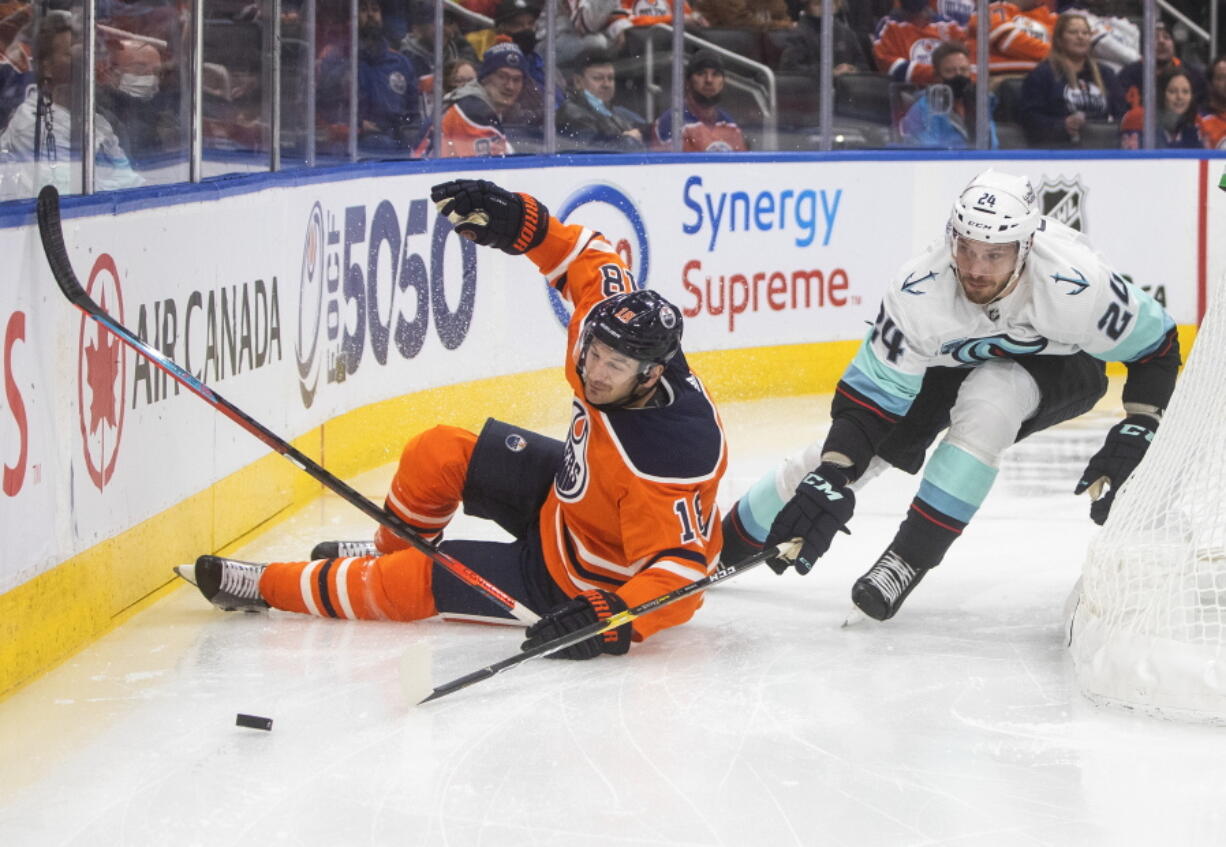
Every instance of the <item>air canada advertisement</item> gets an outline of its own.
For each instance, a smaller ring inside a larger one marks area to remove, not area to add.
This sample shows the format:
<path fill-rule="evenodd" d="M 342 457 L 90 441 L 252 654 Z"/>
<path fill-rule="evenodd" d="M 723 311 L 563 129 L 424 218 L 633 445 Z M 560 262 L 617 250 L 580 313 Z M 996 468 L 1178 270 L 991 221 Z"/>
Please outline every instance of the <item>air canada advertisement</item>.
<path fill-rule="evenodd" d="M 1204 225 L 1201 163 L 1195 160 L 1130 160 L 1124 181 L 1117 160 L 739 162 L 728 160 L 580 167 L 502 166 L 429 174 L 405 174 L 273 187 L 237 196 L 188 195 L 175 205 L 126 204 L 124 212 L 71 216 L 64 230 L 74 270 L 94 300 L 149 345 L 287 440 L 353 408 L 430 388 L 558 365 L 564 355 L 569 308 L 527 257 L 506 255 L 457 237 L 429 200 L 432 183 L 455 177 L 486 178 L 538 197 L 557 219 L 602 233 L 629 266 L 639 285 L 661 291 L 685 316 L 685 347 L 692 352 L 814 343 L 861 338 L 901 263 L 944 236 L 949 207 L 958 190 L 987 165 L 1028 175 L 1046 214 L 1084 232 L 1117 272 L 1152 291 L 1182 325 L 1197 320 L 1199 281 L 1222 266 Z M 0 592 L 172 506 L 264 455 L 268 449 L 69 304 L 50 277 L 33 222 L 0 231 L 15 283 L 0 290 L 0 337 L 5 382 L 0 395 L 0 512 L 10 553 L 0 564 Z M 1162 208 L 1161 216 L 1138 215 L 1139 208 Z"/>

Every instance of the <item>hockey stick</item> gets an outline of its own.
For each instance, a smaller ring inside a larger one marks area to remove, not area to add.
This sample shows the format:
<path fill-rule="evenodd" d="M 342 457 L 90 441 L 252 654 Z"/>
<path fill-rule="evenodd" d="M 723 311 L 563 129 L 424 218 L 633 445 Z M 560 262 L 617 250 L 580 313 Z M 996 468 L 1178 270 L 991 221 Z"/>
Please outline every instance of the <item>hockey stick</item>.
<path fill-rule="evenodd" d="M 48 185 L 40 191 L 37 203 L 37 217 L 43 248 L 52 273 L 59 287 L 68 300 L 138 353 L 192 392 L 328 488 L 372 519 L 390 529 L 416 549 L 503 608 L 520 621 L 529 624 L 539 621 L 539 616 L 459 561 L 429 543 L 400 518 L 375 504 L 218 394 L 167 357 L 141 340 L 97 305 L 86 292 L 73 271 L 63 236 L 58 193 L 55 187 Z"/>
<path fill-rule="evenodd" d="M 623 611 L 545 643 L 529 649 L 434 688 L 431 694 L 419 701 L 419 705 L 445 696 L 482 681 L 531 659 L 553 653 L 589 638 L 631 622 L 635 619 L 737 575 L 744 573 L 768 559 L 777 557 L 789 561 L 795 558 L 801 547 L 801 539 L 793 540 L 769 547 L 758 553 L 737 563 L 720 566 L 711 574 L 632 608 Z"/>

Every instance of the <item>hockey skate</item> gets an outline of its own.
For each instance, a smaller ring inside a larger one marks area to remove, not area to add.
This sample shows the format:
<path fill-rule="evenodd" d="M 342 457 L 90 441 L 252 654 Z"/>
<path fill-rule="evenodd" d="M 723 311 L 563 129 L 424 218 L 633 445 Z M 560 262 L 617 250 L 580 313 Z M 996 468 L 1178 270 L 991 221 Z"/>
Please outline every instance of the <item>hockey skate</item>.
<path fill-rule="evenodd" d="M 266 566 L 222 558 L 210 555 L 202 555 L 192 564 L 173 567 L 176 574 L 199 589 L 206 600 L 224 611 L 260 612 L 269 608 L 269 604 L 263 600 L 259 588 L 260 577 Z"/>
<path fill-rule="evenodd" d="M 879 621 L 888 620 L 896 614 L 909 594 L 924 576 L 927 570 L 910 565 L 892 550 L 888 548 L 875 564 L 855 582 L 852 588 L 852 602 L 865 614 Z"/>
<path fill-rule="evenodd" d="M 377 556 L 379 552 L 372 541 L 324 541 L 315 545 L 310 554 L 310 560 L 358 557 Z"/>

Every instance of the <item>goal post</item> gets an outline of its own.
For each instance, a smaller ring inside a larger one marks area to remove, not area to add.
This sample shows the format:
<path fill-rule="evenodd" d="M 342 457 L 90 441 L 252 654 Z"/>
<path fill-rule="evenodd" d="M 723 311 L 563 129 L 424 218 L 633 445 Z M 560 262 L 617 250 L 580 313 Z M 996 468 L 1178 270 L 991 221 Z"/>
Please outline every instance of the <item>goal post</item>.
<path fill-rule="evenodd" d="M 1121 488 L 1108 519 L 1090 545 L 1083 568 L 1080 597 L 1072 621 L 1070 646 L 1081 691 L 1095 702 L 1177 719 L 1226 724 L 1226 405 L 1226 293 L 1220 288 L 1213 296 L 1170 403 L 1144 461 Z"/>

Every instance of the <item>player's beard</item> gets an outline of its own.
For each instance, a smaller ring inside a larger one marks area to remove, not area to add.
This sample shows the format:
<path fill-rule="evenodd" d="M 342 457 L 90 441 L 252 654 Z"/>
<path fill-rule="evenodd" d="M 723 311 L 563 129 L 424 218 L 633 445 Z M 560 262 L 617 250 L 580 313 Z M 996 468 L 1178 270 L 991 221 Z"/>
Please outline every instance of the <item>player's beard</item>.
<path fill-rule="evenodd" d="M 692 91 L 691 94 L 694 101 L 697 105 L 704 107 L 709 107 L 717 105 L 720 101 L 722 96 L 722 92 L 717 92 L 713 95 L 708 96 L 696 91 Z"/>

